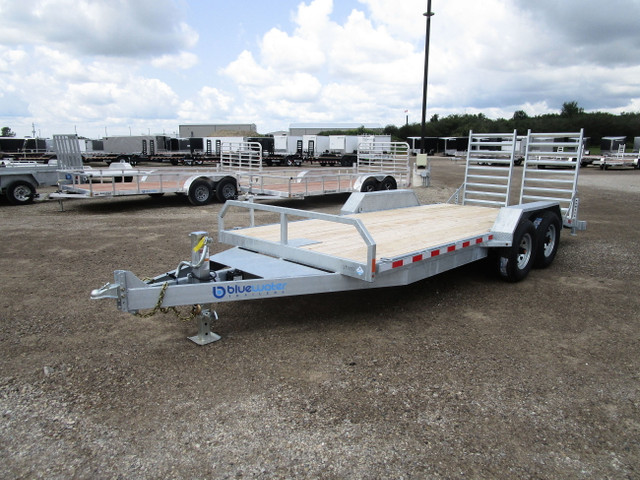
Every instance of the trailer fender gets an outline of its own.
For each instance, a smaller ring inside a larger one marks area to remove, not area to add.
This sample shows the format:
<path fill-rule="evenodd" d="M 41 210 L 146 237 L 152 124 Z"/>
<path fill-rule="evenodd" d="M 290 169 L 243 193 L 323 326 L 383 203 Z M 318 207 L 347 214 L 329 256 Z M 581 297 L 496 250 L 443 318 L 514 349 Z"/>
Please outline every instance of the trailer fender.
<path fill-rule="evenodd" d="M 380 186 L 386 175 L 379 175 L 365 174 L 367 175 L 362 175 L 356 178 L 353 185 L 353 191 L 368 192 L 380 190 Z"/>
<path fill-rule="evenodd" d="M 553 212 L 560 216 L 560 210 L 558 202 L 541 201 L 526 204 L 516 205 L 501 208 L 491 231 L 493 239 L 488 242 L 488 246 L 495 247 L 509 247 L 512 245 L 514 233 L 523 218 L 533 221 L 537 217 L 543 212 L 548 210 Z"/>

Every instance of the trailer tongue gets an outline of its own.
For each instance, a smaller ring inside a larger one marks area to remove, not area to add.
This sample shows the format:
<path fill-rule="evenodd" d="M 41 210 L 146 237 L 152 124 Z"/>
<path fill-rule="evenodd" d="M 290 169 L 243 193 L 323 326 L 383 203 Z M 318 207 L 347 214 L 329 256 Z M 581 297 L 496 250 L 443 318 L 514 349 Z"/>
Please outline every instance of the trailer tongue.
<path fill-rule="evenodd" d="M 185 305 L 194 305 L 192 315 L 199 323 L 199 333 L 190 339 L 201 345 L 220 339 L 210 329 L 216 303 L 406 285 L 486 257 L 495 250 L 495 266 L 506 281 L 522 280 L 534 266 L 543 268 L 551 264 L 557 251 L 562 225 L 584 229 L 584 223 L 577 221 L 577 197 L 571 196 L 576 208 L 564 207 L 562 198 L 553 198 L 553 191 L 567 182 L 551 177 L 547 168 L 545 180 L 555 180 L 544 187 L 542 180 L 536 180 L 536 189 L 544 189 L 545 197 L 516 205 L 507 205 L 515 154 L 500 152 L 490 159 L 485 151 L 481 157 L 483 163 L 507 163 L 500 178 L 498 167 L 480 167 L 471 152 L 467 159 L 466 189 L 461 205 L 448 204 L 420 205 L 413 190 L 399 190 L 352 193 L 339 216 L 247 202 L 227 201 L 219 213 L 218 241 L 233 248 L 211 255 L 209 245 L 214 242 L 207 232 L 191 232 L 191 260 L 182 262 L 173 270 L 144 281 L 125 269 L 114 271 L 114 282 L 92 292 L 92 299 L 115 298 L 120 310 L 134 314 L 146 309 L 156 310 Z M 500 185 L 507 186 L 500 208 L 479 204 L 491 201 L 481 200 L 481 185 L 485 185 L 485 196 L 493 196 L 498 188 L 489 185 L 490 177 Z M 522 185 L 528 189 L 527 169 L 525 160 Z M 228 215 L 239 210 L 244 220 L 239 224 L 237 215 Z M 484 175 L 484 180 L 469 182 L 470 178 Z M 506 139 L 503 146 L 510 146 L 512 139 Z M 542 161 L 538 149 L 536 162 Z M 470 136 L 470 153 L 474 137 Z"/>

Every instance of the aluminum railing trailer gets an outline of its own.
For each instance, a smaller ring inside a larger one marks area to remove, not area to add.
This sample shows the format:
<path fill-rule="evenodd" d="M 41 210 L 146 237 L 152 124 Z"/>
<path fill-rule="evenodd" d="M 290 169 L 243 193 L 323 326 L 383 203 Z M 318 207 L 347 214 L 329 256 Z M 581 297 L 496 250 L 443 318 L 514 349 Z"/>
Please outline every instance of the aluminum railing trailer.
<path fill-rule="evenodd" d="M 640 153 L 625 153 L 625 145 L 623 144 L 618 147 L 617 153 L 603 156 L 592 162 L 595 165 L 600 167 L 600 169 L 605 170 L 614 167 L 623 167 L 640 169 Z"/>
<path fill-rule="evenodd" d="M 410 153 L 408 144 L 403 142 L 369 142 L 358 146 L 357 163 L 351 168 L 334 168 L 301 170 L 284 170 L 277 172 L 271 170 L 267 173 L 261 172 L 239 172 L 238 177 L 241 191 L 249 195 L 284 198 L 300 198 L 337 193 L 384 190 L 410 187 L 412 178 L 410 168 Z"/>
<path fill-rule="evenodd" d="M 104 169 L 95 169 L 82 165 L 82 160 L 76 148 L 73 136 L 54 136 L 62 158 L 62 167 L 59 171 L 59 190 L 49 195 L 50 198 L 57 199 L 61 202 L 66 199 L 82 199 L 140 195 L 162 195 L 166 193 L 185 194 L 192 205 L 204 205 L 210 203 L 214 198 L 222 202 L 236 197 L 238 192 L 238 173 L 243 172 L 260 172 L 262 167 L 261 149 L 259 144 L 242 142 L 223 144 L 220 162 L 215 168 L 182 170 L 173 168 L 144 169 L 134 168 L 126 163 L 115 163 Z"/>
<path fill-rule="evenodd" d="M 562 225 L 560 204 L 556 201 L 542 201 L 501 207 L 451 204 L 420 205 L 412 190 L 353 192 L 338 215 L 334 215 L 239 201 L 227 201 L 218 215 L 218 241 L 232 247 L 212 255 L 208 246 L 214 241 L 205 231 L 191 233 L 191 260 L 181 262 L 176 268 L 148 280 L 142 280 L 130 271 L 116 269 L 113 282 L 91 292 L 92 299 L 116 299 L 119 310 L 136 314 L 145 309 L 153 309 L 148 313 L 192 304 L 192 313 L 198 324 L 198 334 L 189 339 L 201 345 L 220 339 L 211 329 L 211 321 L 218 318 L 214 308 L 217 303 L 406 285 L 487 257 L 494 250 L 494 266 L 506 281 L 519 281 L 526 277 L 532 267 L 548 267 L 554 259 L 558 248 Z M 229 215 L 230 210 L 243 210 L 245 215 Z"/>

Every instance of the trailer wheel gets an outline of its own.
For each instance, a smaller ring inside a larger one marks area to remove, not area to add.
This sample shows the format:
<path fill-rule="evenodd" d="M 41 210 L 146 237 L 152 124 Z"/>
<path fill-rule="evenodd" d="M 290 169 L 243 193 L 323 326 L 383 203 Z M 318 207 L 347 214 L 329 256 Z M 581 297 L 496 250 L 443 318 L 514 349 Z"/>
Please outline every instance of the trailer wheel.
<path fill-rule="evenodd" d="M 527 219 L 522 219 L 514 233 L 512 246 L 500 250 L 498 257 L 498 266 L 500 275 L 507 281 L 512 282 L 516 282 L 525 278 L 531 269 L 535 259 L 536 249 L 536 231 L 535 227 L 531 221 Z"/>
<path fill-rule="evenodd" d="M 229 177 L 226 177 L 219 181 L 216 186 L 216 196 L 218 200 L 222 203 L 226 202 L 227 200 L 231 200 L 237 198 L 237 189 L 235 180 Z"/>
<path fill-rule="evenodd" d="M 545 211 L 540 218 L 535 220 L 534 224 L 537 224 L 536 233 L 536 251 L 534 267 L 539 268 L 545 268 L 551 265 L 556 255 L 560 240 L 561 222 L 556 213 L 549 211 Z"/>
<path fill-rule="evenodd" d="M 380 190 L 396 190 L 397 188 L 397 183 L 393 176 L 386 176 L 382 181 L 380 185 Z"/>
<path fill-rule="evenodd" d="M 373 178 L 367 178 L 363 183 L 361 187 L 361 192 L 372 192 L 378 190 L 378 182 Z"/>
<path fill-rule="evenodd" d="M 35 189 L 32 185 L 25 181 L 15 181 L 8 186 L 6 190 L 6 195 L 9 202 L 14 205 L 24 205 L 33 202 L 35 195 Z"/>
<path fill-rule="evenodd" d="M 200 206 L 205 205 L 211 202 L 213 194 L 213 189 L 211 184 L 208 180 L 202 179 L 196 179 L 191 185 L 189 189 L 188 197 L 191 204 L 196 206 Z"/>

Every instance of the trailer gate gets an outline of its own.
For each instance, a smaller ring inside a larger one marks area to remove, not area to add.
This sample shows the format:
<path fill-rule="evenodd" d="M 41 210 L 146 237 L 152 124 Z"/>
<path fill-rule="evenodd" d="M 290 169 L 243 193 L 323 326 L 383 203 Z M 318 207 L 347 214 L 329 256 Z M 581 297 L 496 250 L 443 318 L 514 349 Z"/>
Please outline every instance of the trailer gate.
<path fill-rule="evenodd" d="M 515 155 L 517 130 L 510 134 L 475 134 L 470 130 L 464 183 L 462 193 L 462 205 L 478 204 L 497 207 L 508 206 Z"/>
<path fill-rule="evenodd" d="M 563 218 L 563 226 L 571 228 L 572 234 L 579 230 L 586 229 L 586 223 L 577 219 L 578 213 L 579 200 L 577 196 L 577 186 L 583 151 L 584 136 L 582 131 L 575 133 L 533 133 L 529 130 L 526 139 L 526 147 L 519 203 L 526 203 L 534 201 L 550 201 L 559 203 Z"/>

